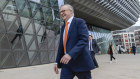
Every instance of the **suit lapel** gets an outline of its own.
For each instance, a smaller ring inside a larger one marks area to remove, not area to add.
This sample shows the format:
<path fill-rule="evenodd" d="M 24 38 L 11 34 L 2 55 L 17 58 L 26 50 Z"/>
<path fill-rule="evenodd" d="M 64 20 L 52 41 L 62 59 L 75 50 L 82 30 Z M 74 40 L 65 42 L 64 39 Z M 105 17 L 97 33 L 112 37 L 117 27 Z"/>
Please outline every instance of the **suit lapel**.
<path fill-rule="evenodd" d="M 75 20 L 77 18 L 74 17 L 70 25 L 69 32 L 68 30 L 68 34 L 67 43 L 71 34 L 72 29 L 74 28 Z"/>
<path fill-rule="evenodd" d="M 93 38 L 92 43 L 93 46 L 95 40 Z"/>
<path fill-rule="evenodd" d="M 61 29 L 61 34 L 60 38 L 62 38 L 62 39 L 59 40 L 63 41 L 63 36 L 65 26 L 65 22 Z M 63 42 L 62 41 L 62 43 L 63 43 Z"/>
<path fill-rule="evenodd" d="M 65 23 L 64 24 L 62 27 L 61 31 L 61 35 L 63 35 L 64 31 Z"/>

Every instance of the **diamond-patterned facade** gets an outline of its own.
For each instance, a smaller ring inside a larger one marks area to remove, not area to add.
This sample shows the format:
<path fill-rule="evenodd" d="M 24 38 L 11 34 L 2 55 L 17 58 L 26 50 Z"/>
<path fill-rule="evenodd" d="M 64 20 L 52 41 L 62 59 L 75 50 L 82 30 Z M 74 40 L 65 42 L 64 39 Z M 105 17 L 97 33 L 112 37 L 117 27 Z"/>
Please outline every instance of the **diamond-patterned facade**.
<path fill-rule="evenodd" d="M 53 62 L 55 61 L 55 59 L 57 48 L 54 47 L 58 47 L 58 42 L 56 45 L 55 41 L 58 41 L 57 37 L 60 34 L 56 32 L 60 31 L 59 30 L 60 22 L 59 12 L 58 9 L 59 9 L 58 4 L 58 0 L 40 0 L 40 3 L 37 3 L 30 0 L 0 0 L 0 69 L 4 68 L 17 67 L 42 64 Z"/>

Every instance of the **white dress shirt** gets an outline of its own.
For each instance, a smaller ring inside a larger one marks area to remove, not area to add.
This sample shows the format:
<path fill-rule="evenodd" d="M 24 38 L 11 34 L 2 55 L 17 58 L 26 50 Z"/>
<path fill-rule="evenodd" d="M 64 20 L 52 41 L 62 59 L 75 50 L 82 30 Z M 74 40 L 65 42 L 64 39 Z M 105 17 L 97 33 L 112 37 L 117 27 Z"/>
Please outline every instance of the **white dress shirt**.
<path fill-rule="evenodd" d="M 92 51 L 93 51 L 92 42 L 92 40 L 89 40 L 89 50 Z"/>
<path fill-rule="evenodd" d="M 71 18 L 69 18 L 67 22 L 69 23 L 68 26 L 68 31 L 69 33 L 69 29 L 72 21 L 74 17 L 73 15 Z M 64 28 L 63 37 L 63 46 L 64 44 L 64 40 L 65 34 L 65 30 Z"/>

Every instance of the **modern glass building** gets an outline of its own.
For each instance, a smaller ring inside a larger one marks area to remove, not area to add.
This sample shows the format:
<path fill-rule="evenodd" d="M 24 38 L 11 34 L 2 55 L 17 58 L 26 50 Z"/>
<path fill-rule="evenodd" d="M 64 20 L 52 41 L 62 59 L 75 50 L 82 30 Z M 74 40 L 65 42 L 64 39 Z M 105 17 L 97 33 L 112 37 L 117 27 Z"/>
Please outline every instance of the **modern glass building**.
<path fill-rule="evenodd" d="M 74 8 L 76 17 L 82 18 L 86 20 L 89 30 L 89 32 L 96 40 L 97 41 L 102 53 L 106 53 L 107 51 L 108 46 L 109 42 L 114 40 L 113 39 L 111 33 L 112 30 L 115 30 L 129 27 L 130 26 L 136 22 L 138 17 L 140 13 L 140 6 L 137 2 L 139 1 L 137 0 L 132 1 L 130 0 L 98 0 L 0 0 L 0 69 L 5 68 L 19 67 L 43 64 L 51 63 L 55 62 L 55 59 L 57 51 L 59 40 L 61 22 L 62 22 L 59 16 L 59 7 L 63 2 L 71 4 Z"/>
<path fill-rule="evenodd" d="M 135 26 L 138 27 L 139 27 L 139 29 L 134 30 L 135 35 L 136 47 L 136 52 L 139 53 L 140 53 L 140 31 L 140 26 Z"/>
<path fill-rule="evenodd" d="M 89 34 L 93 36 L 93 39 L 95 39 L 99 47 L 102 54 L 106 54 L 108 50 L 109 44 L 111 41 L 113 43 L 115 47 L 116 47 L 116 46 L 113 39 L 111 31 L 101 28 L 93 26 L 94 25 L 88 25 L 89 30 Z M 117 50 L 116 51 L 117 53 Z"/>
<path fill-rule="evenodd" d="M 26 66 L 33 65 L 50 63 L 55 61 L 55 57 L 58 45 L 59 32 L 60 26 L 60 20 L 58 8 L 58 0 L 12 0 L 0 0 L 0 68 L 18 67 L 22 66 Z"/>

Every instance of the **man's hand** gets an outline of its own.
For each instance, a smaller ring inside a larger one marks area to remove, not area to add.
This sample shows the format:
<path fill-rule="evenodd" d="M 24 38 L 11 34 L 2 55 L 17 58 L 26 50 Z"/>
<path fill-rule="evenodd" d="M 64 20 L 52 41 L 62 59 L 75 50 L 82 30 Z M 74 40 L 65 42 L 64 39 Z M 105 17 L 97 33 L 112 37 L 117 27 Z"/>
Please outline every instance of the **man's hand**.
<path fill-rule="evenodd" d="M 58 68 L 56 63 L 54 66 L 54 72 L 57 74 L 59 74 Z"/>
<path fill-rule="evenodd" d="M 61 58 L 60 63 L 67 64 L 68 64 L 69 60 L 70 62 L 71 56 L 68 54 L 66 54 Z"/>

